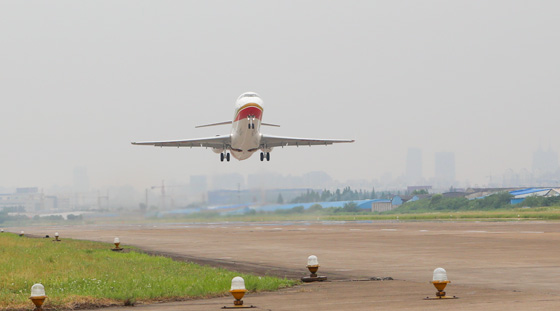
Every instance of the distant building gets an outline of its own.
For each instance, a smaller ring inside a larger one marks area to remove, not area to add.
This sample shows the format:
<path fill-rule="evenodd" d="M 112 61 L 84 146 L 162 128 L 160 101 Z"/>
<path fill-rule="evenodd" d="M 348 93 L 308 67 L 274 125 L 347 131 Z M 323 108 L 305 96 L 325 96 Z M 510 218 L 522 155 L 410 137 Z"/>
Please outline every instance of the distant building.
<path fill-rule="evenodd" d="M 415 191 L 420 191 L 424 190 L 428 192 L 432 189 L 432 186 L 424 185 L 426 186 L 407 186 L 407 194 L 411 194 Z"/>
<path fill-rule="evenodd" d="M 510 191 L 522 189 L 523 188 L 468 188 L 465 193 L 465 197 L 470 200 L 473 199 L 477 199 L 485 197 L 494 194 L 502 192 L 508 192 Z"/>
<path fill-rule="evenodd" d="M 555 172 L 559 169 L 558 153 L 550 149 L 548 150 L 543 150 L 539 148 L 538 150 L 533 153 L 533 157 L 532 168 L 534 174 L 538 177 L 545 176 Z"/>
<path fill-rule="evenodd" d="M 513 197 L 510 202 L 512 205 L 517 204 L 523 202 L 525 198 L 533 196 L 542 197 L 553 197 L 560 196 L 560 189 L 546 188 L 528 188 L 526 189 L 510 191 L 510 193 Z"/>
<path fill-rule="evenodd" d="M 188 193 L 191 198 L 196 202 L 204 202 L 208 199 L 206 198 L 207 192 L 207 179 L 205 175 L 192 175 L 194 176 L 190 176 L 190 181 L 188 189 Z"/>
<path fill-rule="evenodd" d="M 436 183 L 439 187 L 449 187 L 455 183 L 455 154 L 452 152 L 436 152 L 435 155 L 435 174 L 434 178 Z"/>
<path fill-rule="evenodd" d="M 388 211 L 392 210 L 398 206 L 394 205 L 393 205 L 391 200 L 375 200 L 375 201 L 371 203 L 371 211 L 374 212 L 381 212 Z"/>
<path fill-rule="evenodd" d="M 252 203 L 257 204 L 276 203 L 278 199 L 279 195 L 281 195 L 284 201 L 288 202 L 310 190 L 311 189 L 251 189 L 249 190 L 217 190 L 208 192 L 208 205 L 212 206 L 238 204 L 245 204 Z M 315 191 L 320 192 L 320 189 Z"/>
<path fill-rule="evenodd" d="M 392 210 L 398 206 L 392 205 L 392 200 L 374 199 L 369 200 L 336 201 L 304 203 L 279 204 L 273 205 L 265 205 L 259 206 L 252 208 L 258 211 L 265 211 L 267 212 L 279 210 L 284 210 L 291 209 L 298 206 L 301 206 L 305 209 L 307 209 L 314 205 L 319 205 L 323 208 L 343 207 L 347 204 L 352 203 L 356 204 L 358 208 L 365 210 L 369 210 L 373 212 L 378 211 L 378 212 Z"/>
<path fill-rule="evenodd" d="M 39 193 L 38 188 L 34 187 L 30 187 L 28 188 L 17 188 L 15 193 L 0 194 L 0 208 L 4 209 L 5 208 L 19 209 L 21 212 L 25 211 L 29 212 L 34 211 L 39 211 L 44 209 L 44 197 L 42 193 Z"/>
<path fill-rule="evenodd" d="M 211 181 L 211 185 L 210 189 L 215 190 L 219 190 L 223 189 L 230 190 L 236 190 L 246 188 L 245 177 L 238 173 L 233 173 L 229 174 L 221 174 L 212 176 Z"/>
<path fill-rule="evenodd" d="M 405 176 L 407 183 L 416 184 L 421 183 L 423 179 L 422 166 L 422 150 L 415 148 L 409 148 L 407 152 Z"/>
<path fill-rule="evenodd" d="M 393 197 L 391 201 L 392 205 L 397 206 L 399 206 L 407 202 L 413 202 L 419 200 L 422 196 L 422 198 L 431 197 L 431 195 L 421 195 L 423 196 L 417 195 L 397 195 Z"/>
<path fill-rule="evenodd" d="M 74 192 L 84 193 L 88 192 L 90 187 L 89 178 L 88 176 L 86 167 L 75 167 L 73 173 Z"/>

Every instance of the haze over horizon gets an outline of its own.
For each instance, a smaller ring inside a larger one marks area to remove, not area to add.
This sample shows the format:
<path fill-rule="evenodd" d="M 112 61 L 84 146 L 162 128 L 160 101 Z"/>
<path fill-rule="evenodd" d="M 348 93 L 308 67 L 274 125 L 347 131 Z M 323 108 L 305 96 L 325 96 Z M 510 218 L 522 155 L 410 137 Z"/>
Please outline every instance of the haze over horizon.
<path fill-rule="evenodd" d="M 479 1 L 204 1 L 198 2 L 152 1 L 1 1 L 0 6 L 0 95 L 4 116 L 0 126 L 3 136 L 0 187 L 64 187 L 72 184 L 75 167 L 86 167 L 91 188 L 131 185 L 141 190 L 165 180 L 188 181 L 191 175 L 250 174 L 268 173 L 297 176 L 320 170 L 337 180 L 371 180 L 404 175 L 408 148 L 422 149 L 424 178 L 433 177 L 435 153 L 454 152 L 457 181 L 486 185 L 489 175 L 498 176 L 509 171 L 531 170 L 533 153 L 540 148 L 560 151 L 560 140 L 555 139 L 560 109 L 560 42 L 558 38 L 560 1 Z M 229 126 L 194 129 L 196 125 L 231 120 L 236 97 L 247 90 L 259 93 L 264 101 L 264 122 L 281 124 L 280 128 L 262 127 L 266 134 L 301 137 L 355 139 L 356 143 L 327 146 L 273 149 L 270 162 L 259 162 L 258 155 L 244 161 L 219 162 L 219 155 L 203 148 L 159 148 L 131 145 L 130 141 L 183 139 L 229 134 Z"/>

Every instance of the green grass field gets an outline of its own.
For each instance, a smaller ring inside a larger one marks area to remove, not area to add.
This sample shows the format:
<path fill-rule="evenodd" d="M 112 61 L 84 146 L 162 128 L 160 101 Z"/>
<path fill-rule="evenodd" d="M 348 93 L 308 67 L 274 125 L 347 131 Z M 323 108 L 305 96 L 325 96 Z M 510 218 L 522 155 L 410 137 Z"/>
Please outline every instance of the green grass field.
<path fill-rule="evenodd" d="M 47 308 L 60 310 L 87 307 L 105 306 L 115 304 L 122 305 L 126 303 L 190 299 L 224 295 L 228 295 L 232 278 L 238 275 L 244 277 L 248 291 L 267 291 L 295 285 L 298 281 L 241 274 L 227 270 L 200 266 L 195 264 L 175 261 L 168 258 L 148 255 L 132 251 L 120 253 L 110 251 L 112 244 L 65 239 L 61 242 L 54 242 L 50 239 L 20 237 L 10 233 L 1 233 L 0 238 L 0 310 L 31 310 L 33 305 L 29 299 L 31 286 L 35 283 L 43 283 L 48 298 L 45 304 Z"/>
<path fill-rule="evenodd" d="M 427 212 L 409 213 L 399 213 L 395 211 L 383 213 L 359 212 L 361 213 L 335 213 L 313 212 L 283 214 L 267 213 L 261 213 L 246 215 L 222 216 L 216 215 L 210 218 L 204 217 L 197 215 L 181 217 L 149 219 L 152 222 L 199 222 L 203 223 L 208 221 L 253 222 L 282 221 L 330 221 L 377 220 L 381 221 L 386 220 L 465 220 L 499 221 L 518 220 L 560 220 L 560 207 L 542 207 L 540 208 L 525 208 L 503 209 L 484 211 L 462 211 L 458 212 L 454 211 Z"/>

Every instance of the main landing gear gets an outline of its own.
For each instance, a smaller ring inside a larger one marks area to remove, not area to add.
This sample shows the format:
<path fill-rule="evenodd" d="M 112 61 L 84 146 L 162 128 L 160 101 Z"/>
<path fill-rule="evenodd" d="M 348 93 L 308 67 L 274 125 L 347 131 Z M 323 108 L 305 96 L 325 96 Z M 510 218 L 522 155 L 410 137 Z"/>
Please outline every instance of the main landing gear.
<path fill-rule="evenodd" d="M 265 157 L 267 161 L 270 161 L 270 154 L 269 152 L 263 153 L 265 152 L 261 152 L 260 155 L 260 160 L 263 161 L 264 161 Z"/>
<path fill-rule="evenodd" d="M 230 160 L 230 153 L 222 152 L 220 155 L 220 161 L 223 162 L 225 158 L 226 159 L 228 163 Z"/>

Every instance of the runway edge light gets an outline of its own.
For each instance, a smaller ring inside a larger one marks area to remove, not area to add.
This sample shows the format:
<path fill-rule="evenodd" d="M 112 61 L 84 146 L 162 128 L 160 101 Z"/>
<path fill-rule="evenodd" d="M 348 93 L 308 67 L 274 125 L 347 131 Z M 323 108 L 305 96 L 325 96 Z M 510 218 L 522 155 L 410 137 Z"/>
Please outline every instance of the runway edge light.
<path fill-rule="evenodd" d="M 43 311 L 42 306 L 46 299 L 47 298 L 44 287 L 42 284 L 39 283 L 35 284 L 31 287 L 31 294 L 30 299 L 34 304 L 36 308 L 33 310 L 38 311 Z"/>
<path fill-rule="evenodd" d="M 247 292 L 244 279 L 241 277 L 237 276 L 232 279 L 230 293 L 232 294 L 235 299 L 234 301 L 234 305 L 229 307 L 227 306 L 222 307 L 222 309 L 228 309 L 249 308 L 257 308 L 253 305 L 249 306 L 245 306 L 243 305 L 243 301 L 242 299 Z"/>
<path fill-rule="evenodd" d="M 314 255 L 310 255 L 308 258 L 307 263 L 307 267 L 310 272 L 311 273 L 309 277 L 303 277 L 300 279 L 304 282 L 327 281 L 327 277 L 325 276 L 319 276 L 318 277 L 317 272 L 320 266 L 318 262 L 318 258 Z"/>
<path fill-rule="evenodd" d="M 120 240 L 117 236 L 116 238 L 115 236 L 114 241 L 115 248 L 110 249 L 113 251 L 121 251 L 124 249 L 119 247 L 120 245 Z"/>
<path fill-rule="evenodd" d="M 425 300 L 444 299 L 456 299 L 459 297 L 453 296 L 446 296 L 446 292 L 444 290 L 445 288 L 450 282 L 447 277 L 447 274 L 445 269 L 441 268 L 436 268 L 433 273 L 433 279 L 431 283 L 437 288 L 436 297 L 426 297 Z"/>
<path fill-rule="evenodd" d="M 60 242 L 61 240 L 59 238 L 59 233 L 57 232 L 55 232 L 55 240 L 54 241 Z"/>

